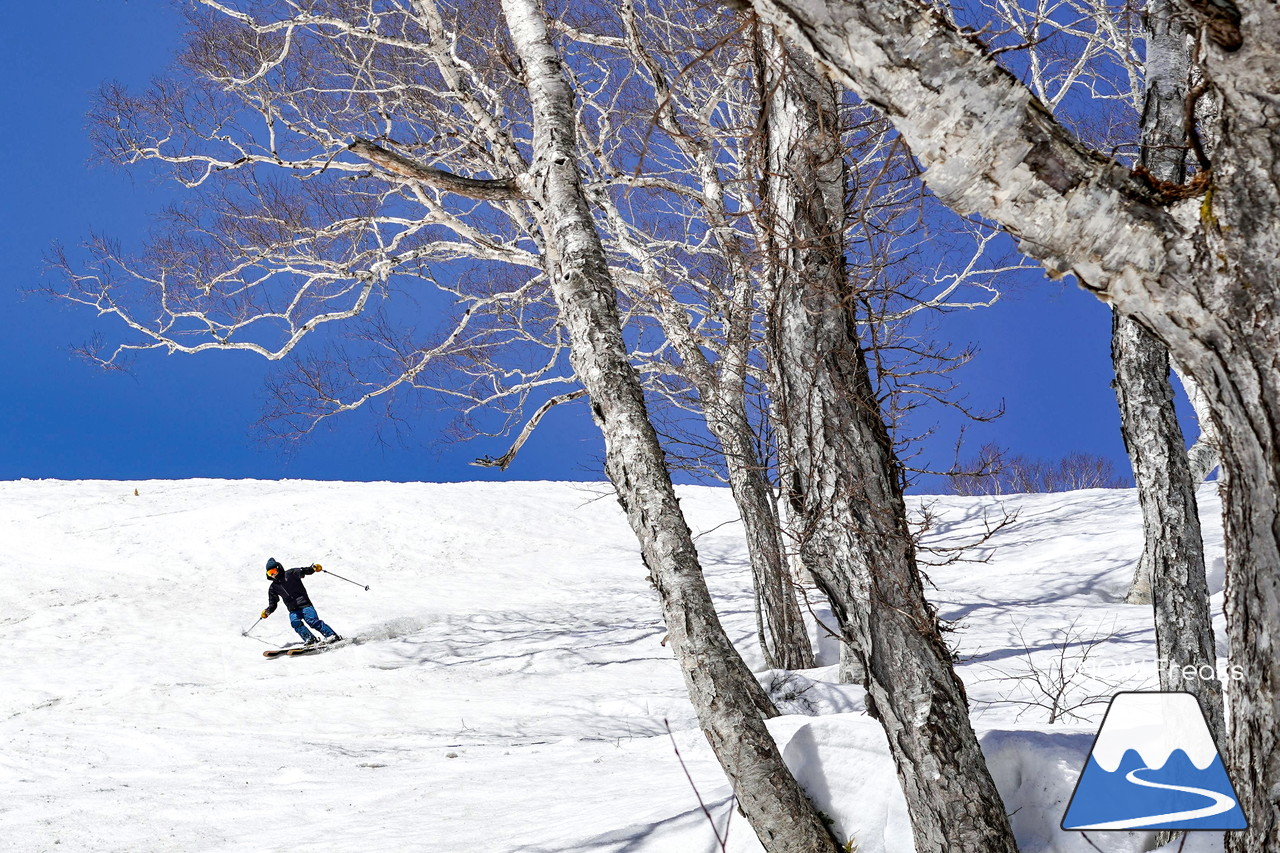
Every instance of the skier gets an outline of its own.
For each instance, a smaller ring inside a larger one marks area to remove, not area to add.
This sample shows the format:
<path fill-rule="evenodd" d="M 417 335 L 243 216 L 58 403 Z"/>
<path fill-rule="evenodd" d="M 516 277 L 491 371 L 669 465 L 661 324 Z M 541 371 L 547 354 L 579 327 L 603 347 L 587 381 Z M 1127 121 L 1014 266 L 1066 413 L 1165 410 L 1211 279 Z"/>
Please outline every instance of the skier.
<path fill-rule="evenodd" d="M 286 570 L 275 558 L 269 558 L 266 565 L 266 576 L 270 581 L 268 606 L 261 614 L 262 619 L 267 618 L 276 608 L 278 600 L 284 600 L 292 626 L 303 640 L 305 646 L 315 645 L 321 641 L 308 630 L 307 626 L 316 629 L 331 643 L 343 639 L 318 617 L 302 581 L 303 577 L 323 570 L 320 564 Z"/>

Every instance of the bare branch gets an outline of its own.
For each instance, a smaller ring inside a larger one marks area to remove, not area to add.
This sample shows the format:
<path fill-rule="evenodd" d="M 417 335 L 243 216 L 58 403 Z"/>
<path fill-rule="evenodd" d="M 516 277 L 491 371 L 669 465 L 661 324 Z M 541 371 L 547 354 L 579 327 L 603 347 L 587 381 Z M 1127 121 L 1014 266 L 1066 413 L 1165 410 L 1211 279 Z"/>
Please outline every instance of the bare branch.
<path fill-rule="evenodd" d="M 531 436 L 541 420 L 549 411 L 557 405 L 579 399 L 587 394 L 586 389 L 579 389 L 550 398 L 539 407 L 526 423 L 507 452 L 500 457 L 495 458 L 486 456 L 477 459 L 469 464 L 482 467 L 496 467 L 504 471 L 515 458 L 522 446 Z"/>
<path fill-rule="evenodd" d="M 351 152 L 386 171 L 405 179 L 418 181 L 434 188 L 479 200 L 492 201 L 514 201 L 527 199 L 528 195 L 520 186 L 520 178 L 479 179 L 461 176 L 439 169 L 423 165 L 364 139 L 358 138 L 347 147 Z"/>

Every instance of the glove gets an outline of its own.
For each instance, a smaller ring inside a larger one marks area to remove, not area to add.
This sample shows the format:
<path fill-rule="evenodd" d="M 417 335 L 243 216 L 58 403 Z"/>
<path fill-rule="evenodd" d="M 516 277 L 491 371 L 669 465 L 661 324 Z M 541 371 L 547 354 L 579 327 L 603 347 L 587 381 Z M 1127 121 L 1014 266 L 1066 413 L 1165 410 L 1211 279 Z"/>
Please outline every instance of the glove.
<path fill-rule="evenodd" d="M 263 610 L 260 615 L 260 619 L 263 619 L 268 618 L 269 614 L 270 616 L 270 611 L 266 610 Z"/>
<path fill-rule="evenodd" d="M 316 572 L 321 572 L 324 570 L 320 564 L 316 563 L 312 565 L 312 569 Z"/>

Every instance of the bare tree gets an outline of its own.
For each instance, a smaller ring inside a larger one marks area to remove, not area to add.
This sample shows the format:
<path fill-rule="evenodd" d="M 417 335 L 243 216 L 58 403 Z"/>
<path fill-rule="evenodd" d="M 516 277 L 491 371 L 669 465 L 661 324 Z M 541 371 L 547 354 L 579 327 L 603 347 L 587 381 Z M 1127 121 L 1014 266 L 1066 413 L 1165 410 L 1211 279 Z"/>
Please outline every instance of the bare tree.
<path fill-rule="evenodd" d="M 1205 47 L 1205 80 L 1221 94 L 1224 134 L 1209 168 L 1189 184 L 1167 187 L 1081 145 L 1017 80 L 999 68 L 986 52 L 921 3 L 910 0 L 800 4 L 782 0 L 756 0 L 755 7 L 781 24 L 863 97 L 883 106 L 926 169 L 926 180 L 943 201 L 960 211 L 980 211 L 1020 237 L 1022 249 L 1056 275 L 1072 273 L 1083 286 L 1155 334 L 1210 399 L 1229 483 L 1225 512 L 1228 547 L 1227 613 L 1231 660 L 1250 676 L 1233 686 L 1229 758 L 1250 828 L 1227 839 L 1231 850 L 1258 853 L 1280 847 L 1280 660 L 1271 652 L 1280 620 L 1280 595 L 1273 580 L 1280 568 L 1280 374 L 1274 356 L 1280 349 L 1280 308 L 1273 282 L 1280 268 L 1280 184 L 1273 172 L 1277 131 L 1265 81 L 1280 64 L 1280 10 L 1266 4 L 1179 4 L 1195 21 Z M 946 62 L 920 62 L 921 56 L 946 57 Z"/>
<path fill-rule="evenodd" d="M 1192 54 L 1195 38 L 1172 0 L 1149 0 L 1140 17 L 1130 8 L 1066 0 L 1060 4 L 1036 3 L 1036 15 L 1016 17 L 1016 27 L 1027 40 L 1025 79 L 1033 93 L 1059 117 L 1072 118 L 1065 96 L 1073 89 L 1087 93 L 1075 115 L 1096 111 L 1115 117 L 1100 124 L 1109 130 L 1105 137 L 1077 130 L 1077 134 L 1096 149 L 1129 152 L 1136 146 L 1134 169 L 1158 185 L 1177 188 L 1189 180 L 1188 159 L 1200 170 L 1208 169 L 1213 133 L 1200 134 L 1202 75 Z M 1212 465 L 1212 426 L 1202 404 L 1196 412 L 1204 425 L 1198 445 L 1188 453 L 1175 409 L 1168 348 L 1138 322 L 1113 309 L 1111 353 L 1115 371 L 1114 387 L 1121 416 L 1121 431 L 1130 457 L 1143 518 L 1144 544 L 1126 601 L 1153 606 L 1157 657 L 1175 664 L 1158 668 L 1160 686 L 1167 690 L 1187 690 L 1198 697 L 1218 741 L 1224 734 L 1222 688 L 1217 678 L 1184 677 L 1184 673 L 1216 672 L 1216 647 L 1210 611 L 1196 489 Z M 1003 0 L 997 5 L 1003 17 L 1016 14 L 1017 5 Z M 1188 378 L 1183 384 L 1198 398 L 1198 387 Z M 1071 61 L 1063 61 L 1063 47 L 1069 45 Z M 1188 464 L 1193 460 L 1202 470 L 1192 471 Z M 1133 125 L 1133 137 L 1123 135 Z"/>
<path fill-rule="evenodd" d="M 245 11 L 211 0 L 192 11 L 192 35 L 182 66 L 188 78 L 163 84 L 141 101 L 111 91 L 101 113 L 108 144 L 123 160 L 167 162 L 190 186 L 227 186 L 207 209 L 142 253 L 147 265 L 119 268 L 121 254 L 104 242 L 87 273 L 69 264 L 68 297 L 117 316 L 143 338 L 102 356 L 108 364 L 134 347 L 182 351 L 239 348 L 282 359 L 320 327 L 368 315 L 370 302 L 391 294 L 408 270 L 462 303 L 440 345 L 424 345 L 375 318 L 368 342 L 383 351 L 384 378 L 369 380 L 340 355 L 303 366 L 298 387 L 315 398 L 315 418 L 355 407 L 407 385 L 417 387 L 441 361 L 474 370 L 478 383 L 457 395 L 475 405 L 536 391 L 556 390 L 543 406 L 585 391 L 606 445 L 605 467 L 640 544 L 699 720 L 757 834 L 771 850 L 831 851 L 836 844 L 784 763 L 763 721 L 776 710 L 727 637 L 715 613 L 623 335 L 626 319 L 582 171 L 575 92 L 538 0 L 508 0 L 451 7 L 428 0 L 387 4 L 336 0 L 306 6 L 261 0 Z M 504 271 L 494 278 L 443 277 L 438 269 L 459 260 L 484 262 Z M 304 178 L 295 194 L 262 179 L 275 169 Z M 481 317 L 484 336 L 470 334 Z"/>
<path fill-rule="evenodd" d="M 1098 488 L 1124 488 L 1128 483 L 1117 474 L 1111 461 L 1107 458 L 1079 451 L 1070 453 L 1055 461 L 1030 458 L 1024 455 L 1012 455 L 997 444 L 987 443 L 972 457 L 949 474 L 953 492 L 960 495 L 997 495 L 1023 493 L 1046 493 Z"/>
<path fill-rule="evenodd" d="M 835 93 L 810 60 L 772 36 L 766 68 L 771 71 L 763 207 L 771 223 L 770 270 L 765 298 L 768 309 L 768 340 L 778 420 L 786 425 L 786 494 L 803 529 L 801 548 L 811 554 L 806 562 L 832 603 L 843 639 L 861 660 L 869 712 L 882 723 L 904 792 L 918 852 L 1017 850 L 1009 822 L 970 725 L 964 688 L 956 675 L 935 612 L 924 597 L 902 493 L 902 477 L 858 335 L 853 291 L 844 260 L 845 171 Z"/>
<path fill-rule="evenodd" d="M 369 4 L 336 4 L 302 13 L 286 4 L 257 4 L 252 15 L 218 3 L 193 5 L 188 11 L 193 37 L 172 74 L 139 95 L 107 86 L 94 113 L 95 141 L 107 156 L 129 164 L 165 164 L 192 193 L 183 206 L 169 212 L 149 245 L 128 256 L 109 240 L 93 240 L 88 265 L 59 258 L 70 283 L 62 295 L 122 321 L 134 336 L 97 356 L 112 367 L 138 352 L 248 351 L 273 360 L 293 359 L 293 376 L 277 386 L 280 432 L 304 433 L 325 417 L 425 389 L 452 399 L 463 414 L 498 409 L 515 418 L 529 400 L 564 391 L 575 384 L 523 191 L 512 180 L 525 168 L 519 148 L 529 135 L 520 97 L 510 103 L 510 53 L 489 50 L 494 11 L 481 6 L 466 27 L 449 30 L 448 10 L 423 2 L 375 12 Z M 384 309 L 406 297 L 418 299 L 424 331 L 391 321 Z M 454 172 L 423 165 L 393 148 L 450 162 Z"/>
<path fill-rule="evenodd" d="M 853 405 L 867 410 L 854 433 L 838 436 L 839 448 L 821 459 L 807 458 L 790 467 L 806 476 L 841 478 L 841 474 L 815 475 L 812 469 L 847 466 L 850 448 L 866 455 L 865 467 L 841 482 L 855 480 L 866 468 L 877 483 L 892 484 L 881 494 L 875 486 L 860 493 L 869 503 L 863 514 L 899 518 L 907 539 L 905 552 L 895 553 L 899 543 L 887 541 L 880 552 L 867 553 L 884 529 L 862 530 L 863 539 L 849 547 L 831 549 L 824 546 L 841 524 L 850 524 L 849 517 L 839 515 L 849 505 L 845 503 L 826 519 L 821 496 L 792 514 L 801 519 L 796 539 L 818 578 L 838 579 L 823 585 L 829 595 L 836 595 L 837 613 L 858 613 L 859 627 L 847 627 L 845 649 L 866 649 L 860 642 L 867 634 L 865 619 L 874 624 L 886 613 L 903 611 L 895 601 L 868 605 L 883 593 L 867 590 L 866 566 L 879 562 L 883 553 L 894 552 L 895 563 L 882 571 L 877 583 L 893 588 L 914 583 L 916 596 L 908 605 L 917 622 L 885 633 L 894 639 L 877 646 L 877 674 L 874 682 L 890 722 L 886 723 L 897 753 L 919 836 L 930 849 L 988 849 L 993 835 L 1009 845 L 1008 826 L 991 780 L 980 760 L 969 761 L 978 754 L 976 740 L 968 724 L 962 689 L 952 670 L 949 654 L 937 634 L 936 620 L 924 599 L 914 564 L 901 493 L 900 469 L 888 467 L 893 455 L 877 456 L 877 450 L 859 449 L 860 443 L 890 440 L 881 420 L 880 404 L 857 338 L 858 306 L 883 299 L 876 293 L 885 283 L 869 281 L 861 292 L 838 286 L 838 295 L 813 298 L 801 311 L 836 314 L 817 323 L 852 323 L 843 333 L 853 335 L 852 345 L 846 337 L 837 342 L 847 350 L 827 357 L 838 359 L 853 351 L 866 374 L 861 385 L 851 391 L 861 396 Z M 683 138 L 682 146 L 691 162 L 705 164 L 697 173 L 703 177 L 699 195 L 704 201 L 706 243 L 720 251 L 718 268 L 725 272 L 711 283 L 723 282 L 724 293 L 711 292 L 704 302 L 693 305 L 676 300 L 677 286 L 662 287 L 650 298 L 659 300 L 660 317 L 692 387 L 700 392 L 705 407 L 707 381 L 687 373 L 688 365 L 702 365 L 701 347 L 712 349 L 724 361 L 746 371 L 751 317 L 749 300 L 752 270 L 747 266 L 748 256 L 740 247 L 745 237 L 733 227 L 723 200 L 732 193 L 711 165 L 724 159 L 712 157 L 702 142 L 723 132 L 697 116 L 715 112 L 714 104 L 683 114 L 676 109 L 681 93 L 665 88 L 656 122 L 669 138 Z M 792 68 L 782 57 L 774 55 L 762 62 L 763 103 L 769 126 L 780 122 L 789 136 L 771 137 L 767 131 L 761 134 L 773 151 L 799 151 L 813 142 L 797 140 L 796 132 L 814 124 L 811 110 L 800 116 L 786 114 L 806 99 L 790 92 L 791 103 L 780 107 L 791 74 L 803 75 L 801 86 L 812 86 L 813 68 Z M 812 252 L 812 231 L 783 234 L 775 216 L 768 225 L 756 229 L 772 247 L 766 250 L 766 270 L 778 279 L 766 289 L 765 304 L 774 311 L 778 303 L 769 296 L 784 278 L 791 292 L 825 291 L 832 286 L 828 279 L 807 277 L 796 265 L 784 268 L 773 259 L 790 250 L 801 256 Z M 940 688 L 926 690 L 936 701 L 937 729 L 946 726 L 947 735 L 932 742 L 902 733 L 915 731 L 910 722 L 922 712 L 915 702 L 886 687 L 895 678 L 894 665 L 915 667 L 912 677 L 927 683 L 934 678 L 946 679 Z M 843 242 L 844 181 L 838 164 L 834 186 L 825 187 L 823 205 L 835 200 L 834 217 L 820 226 L 836 230 L 822 232 L 824 258 L 830 256 L 832 241 L 838 248 Z M 806 440 L 813 428 L 840 434 L 849 426 L 844 422 L 817 425 L 807 415 L 777 416 L 778 434 L 789 432 L 794 422 L 803 424 Z M 652 248 L 657 240 L 636 240 L 629 257 L 643 264 L 648 278 L 653 281 L 661 264 Z M 691 319 L 711 316 L 730 346 L 693 335 Z M 834 136 L 837 165 L 842 125 L 830 87 L 825 96 L 831 102 L 825 132 Z M 825 357 L 793 346 L 784 351 L 770 350 L 779 364 L 798 358 L 808 364 Z M 765 187 L 791 168 L 774 158 L 762 165 Z M 798 395 L 808 394 L 803 385 L 812 381 L 807 365 L 792 372 L 793 386 Z M 950 294 L 974 271 L 972 263 L 967 271 L 949 275 L 941 291 Z M 913 641 L 922 624 L 934 626 L 934 644 Z M 707 82 L 720 101 L 728 74 Z M 978 802 L 990 805 L 989 813 L 974 815 L 984 805 L 975 806 L 970 798 L 974 791 L 983 792 Z M 872 183 L 889 181 L 872 166 L 867 171 Z M 939 694 L 947 689 L 957 706 L 943 707 Z M 802 192 L 813 192 L 802 176 L 796 184 Z M 784 437 L 782 457 L 789 460 L 791 451 Z M 954 787 L 946 784 L 940 792 L 938 778 L 954 780 Z M 828 300 L 846 300 L 844 307 L 832 308 Z M 763 190 L 766 210 L 774 193 Z M 841 401 L 841 416 L 847 416 L 848 400 Z M 897 507 L 878 503 L 896 497 Z M 919 300 L 908 311 L 922 307 L 928 300 Z M 796 190 L 790 190 L 787 197 L 795 199 Z M 883 308 L 876 319 L 886 319 Z M 829 384 L 821 393 L 832 394 Z M 837 274 L 845 275 L 842 262 Z M 932 772 L 940 765 L 946 772 Z M 849 393 L 845 387 L 834 394 Z"/>
<path fill-rule="evenodd" d="M 1168 349 L 1136 321 L 1113 311 L 1112 356 L 1116 374 L 1114 385 L 1121 414 L 1122 433 L 1129 452 L 1144 519 L 1145 543 L 1127 599 L 1131 603 L 1154 604 L 1158 657 L 1176 660 L 1178 666 L 1161 668 L 1161 686 L 1168 690 L 1187 689 L 1198 696 L 1216 735 L 1223 735 L 1221 686 L 1216 679 L 1186 681 L 1175 673 L 1215 669 L 1216 653 L 1209 607 L 1203 548 L 1195 490 L 1202 477 L 1192 478 L 1184 437 L 1174 409 Z M 1156 180 L 1179 186 L 1187 180 L 1188 106 L 1192 104 L 1191 34 L 1169 0 L 1151 0 L 1144 16 L 1146 51 L 1139 165 Z"/>
<path fill-rule="evenodd" d="M 578 129 L 591 156 L 585 161 L 594 200 L 606 217 L 602 232 L 633 314 L 650 313 L 663 333 L 656 360 L 644 366 L 647 387 L 678 411 L 701 413 L 723 459 L 706 465 L 707 437 L 681 431 L 699 470 L 720 471 L 732 488 L 746 529 L 761 606 L 761 644 L 769 663 L 812 665 L 777 529 L 779 518 L 768 476 L 771 438 L 783 444 L 782 428 L 753 414 L 768 408 L 748 398 L 769 386 L 769 375 L 758 355 L 763 328 L 758 292 L 767 234 L 760 215 L 759 113 L 774 95 L 761 70 L 755 25 L 717 25 L 699 3 L 622 4 L 617 24 L 598 14 L 580 28 L 562 20 L 558 25 L 571 39 L 598 52 L 589 84 L 602 91 L 615 82 L 617 65 L 637 70 L 610 98 L 584 111 Z M 871 340 L 878 382 L 894 389 L 882 391 L 894 418 L 909 409 L 908 396 L 942 395 L 916 362 L 933 357 L 924 343 L 893 332 L 906 318 L 929 309 L 971 307 L 994 300 L 993 281 L 1010 269 L 988 257 L 991 232 L 963 234 L 959 266 L 922 274 L 908 264 L 930 236 L 921 225 L 924 194 L 902 148 L 861 110 L 842 132 L 857 142 L 858 173 L 868 184 L 851 193 L 849 240 L 868 261 L 858 297 L 865 309 L 859 322 Z M 661 217 L 635 214 L 645 207 L 662 211 Z M 966 299 L 973 288 L 983 295 L 978 301 Z M 640 137 L 641 146 L 619 142 Z M 669 454 L 680 445 L 667 441 Z"/>
<path fill-rule="evenodd" d="M 780 537 L 776 504 L 749 410 L 755 291 L 754 276 L 731 205 L 741 197 L 734 123 L 751 110 L 750 65 L 742 61 L 742 39 L 733 28 L 718 33 L 711 29 L 705 11 L 673 4 L 651 9 L 646 4 L 626 3 L 619 7 L 618 33 L 611 38 L 597 25 L 592 34 L 574 34 L 615 48 L 635 71 L 632 85 L 644 87 L 639 110 L 595 109 L 578 127 L 603 187 L 614 181 L 633 184 L 627 196 L 600 189 L 592 196 L 606 217 L 618 268 L 634 271 L 624 284 L 637 309 L 652 312 L 673 357 L 649 368 L 650 387 L 679 405 L 697 408 L 721 452 L 728 482 L 744 526 L 758 603 L 760 645 L 768 667 L 811 668 L 815 661 Z M 632 224 L 623 211 L 644 189 L 669 212 L 659 221 Z M 612 141 L 635 126 L 625 124 L 638 113 L 652 123 L 639 134 L 645 141 L 639 152 L 620 148 Z M 709 35 L 719 48 L 697 61 L 691 56 Z M 666 187 L 645 188 L 641 175 L 668 175 Z M 673 388 L 666 377 L 675 375 L 680 387 Z"/>
<path fill-rule="evenodd" d="M 1049 653 L 1038 656 L 1024 635 L 1024 626 L 1013 622 L 1013 632 L 1022 654 L 1012 667 L 990 666 L 993 675 L 980 680 L 999 683 L 1002 688 L 1000 699 L 987 703 L 992 705 L 1006 703 L 1022 707 L 1015 719 L 1032 710 L 1043 711 L 1049 724 L 1067 721 L 1089 722 L 1082 712 L 1089 707 L 1106 704 L 1125 683 L 1124 679 L 1103 676 L 1089 660 L 1094 652 L 1113 641 L 1119 633 L 1114 624 L 1106 631 L 1100 626 L 1091 633 L 1082 628 L 1078 614 L 1060 633 L 1059 638 L 1043 650 Z"/>
<path fill-rule="evenodd" d="M 1114 314 L 1112 352 L 1125 441 L 1130 453 L 1144 518 L 1145 546 L 1127 601 L 1153 604 L 1157 657 L 1172 664 L 1159 667 L 1161 689 L 1190 692 L 1197 697 L 1216 740 L 1222 743 L 1225 730 L 1222 686 L 1216 677 L 1202 678 L 1200 672 L 1216 673 L 1216 650 L 1196 493 L 1201 478 L 1192 477 L 1184 437 L 1174 410 L 1168 349 L 1134 319 Z M 1188 132 L 1188 107 L 1192 106 L 1191 35 L 1171 0 L 1150 0 L 1145 14 L 1147 51 L 1140 165 L 1157 180 L 1180 186 L 1187 180 L 1186 157 Z"/>
<path fill-rule="evenodd" d="M 579 173 L 573 95 L 538 0 L 502 0 L 508 26 L 525 70 L 534 117 L 534 148 L 529 177 L 542 203 L 539 212 L 553 258 L 549 273 L 572 345 L 574 366 L 591 399 L 592 415 L 606 439 L 606 468 L 636 534 L 664 608 L 671 639 L 703 730 L 729 777 L 742 808 L 768 850 L 831 851 L 835 843 L 784 763 L 758 709 L 760 686 L 746 669 L 719 623 L 655 433 L 647 417 L 642 390 L 624 344 L 607 257 L 594 224 Z"/>

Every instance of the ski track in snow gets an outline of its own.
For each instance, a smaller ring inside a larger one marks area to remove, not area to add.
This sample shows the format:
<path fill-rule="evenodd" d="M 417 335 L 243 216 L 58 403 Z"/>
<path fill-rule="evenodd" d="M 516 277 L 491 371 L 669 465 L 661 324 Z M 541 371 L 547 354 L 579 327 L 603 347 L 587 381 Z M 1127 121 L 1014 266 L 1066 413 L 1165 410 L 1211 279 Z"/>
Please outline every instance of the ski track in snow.
<path fill-rule="evenodd" d="M 719 850 L 697 797 L 729 832 L 729 853 L 760 851 L 696 723 L 633 537 L 606 485 L 561 483 L 409 484 L 190 480 L 166 482 L 28 481 L 0 484 L 0 851 L 122 851 L 332 851 L 710 853 Z M 1154 658 L 1149 610 L 1120 603 L 1142 543 L 1140 513 L 1131 490 L 1003 498 L 1018 520 L 981 548 L 988 561 L 930 568 L 930 597 L 950 621 L 979 730 L 1025 853 L 1085 853 L 1081 837 L 1056 829 L 1104 706 L 1077 724 L 1050 726 L 1019 703 L 1026 685 L 993 677 L 1055 660 L 1068 623 L 1112 636 L 1089 659 L 1112 662 L 1115 690 L 1153 685 L 1149 669 L 1125 663 Z M 822 637 L 819 669 L 774 682 L 791 714 L 769 723 L 789 763 L 844 837 L 855 836 L 863 853 L 910 853 L 910 831 L 879 726 L 863 714 L 861 689 L 833 684 L 837 649 Z M 726 628 L 752 666 L 759 667 L 745 548 L 726 489 L 688 487 L 680 493 Z M 306 581 L 321 617 L 339 632 L 365 641 L 327 654 L 267 661 L 261 650 L 296 640 L 282 609 L 242 637 L 267 602 L 263 563 L 272 555 L 291 567 L 317 561 L 371 590 L 319 575 Z M 934 498 L 930 545 L 976 540 L 999 511 L 995 499 Z M 1217 497 L 1209 487 L 1200 496 L 1211 563 L 1222 552 Z M 1137 853 L 1145 835 L 1116 833 L 1108 850 Z M 1188 852 L 1218 849 L 1200 833 Z"/>

